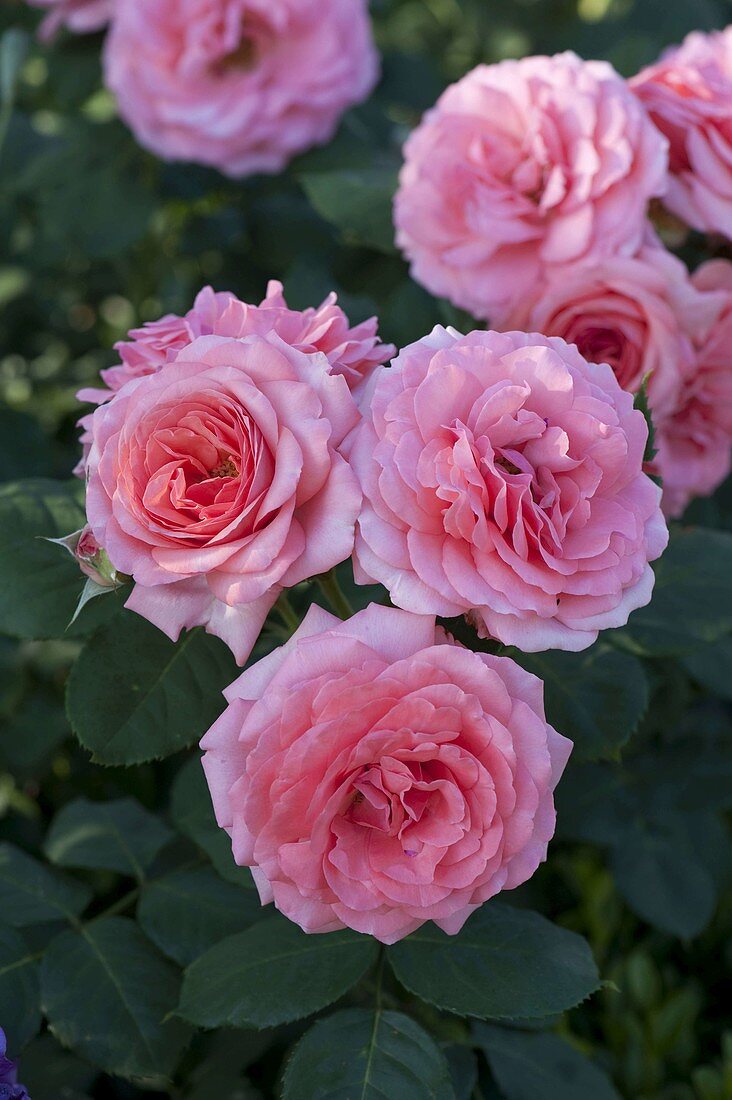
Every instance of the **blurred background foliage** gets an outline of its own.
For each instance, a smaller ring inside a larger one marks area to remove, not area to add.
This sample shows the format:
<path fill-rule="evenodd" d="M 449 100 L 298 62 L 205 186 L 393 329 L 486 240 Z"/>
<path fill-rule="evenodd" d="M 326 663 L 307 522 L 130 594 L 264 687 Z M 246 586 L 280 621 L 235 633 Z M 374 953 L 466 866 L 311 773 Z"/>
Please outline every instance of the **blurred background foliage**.
<path fill-rule="evenodd" d="M 436 322 L 470 323 L 414 285 L 392 243 L 389 208 L 403 137 L 445 85 L 479 62 L 571 48 L 585 57 L 605 57 L 628 76 L 692 29 L 720 28 L 732 18 L 730 0 L 374 0 L 372 7 L 383 63 L 383 80 L 370 102 L 349 114 L 332 145 L 299 158 L 282 177 L 235 182 L 199 167 L 162 164 L 135 146 L 100 81 L 100 37 L 61 36 L 47 49 L 33 40 L 37 15 L 22 2 L 3 0 L 0 31 L 19 27 L 31 35 L 13 103 L 4 103 L 0 129 L 0 481 L 39 476 L 67 478 L 77 458 L 77 389 L 114 361 L 112 345 L 132 327 L 169 311 L 183 312 L 204 283 L 259 301 L 269 278 L 280 278 L 293 307 L 315 305 L 333 288 L 354 322 L 378 312 L 383 339 L 402 345 L 421 336 Z M 620 698 L 629 711 L 614 748 L 615 760 L 574 762 L 560 790 L 560 825 L 550 861 L 515 898 L 590 938 L 606 985 L 600 994 L 567 1015 L 561 1027 L 579 1049 L 592 1054 L 627 1100 L 728 1100 L 732 1095 L 732 911 L 728 834 L 720 814 L 732 805 L 732 641 L 685 655 L 681 649 L 647 653 L 631 634 L 625 652 L 645 656 L 638 683 L 621 674 L 616 699 L 606 701 L 610 721 Z M 74 797 L 103 800 L 132 796 L 150 810 L 169 816 L 171 787 L 186 755 L 129 768 L 99 767 L 72 738 L 64 709 L 64 685 L 80 641 L 20 642 L 0 637 L 0 837 L 38 854 L 53 816 Z M 280 1059 L 303 1025 L 268 1034 L 216 1032 L 195 1042 L 184 1086 L 148 1095 L 219 1098 L 277 1094 Z M 99 1073 L 62 1048 L 31 1014 L 22 1024 L 23 1074 L 33 1100 L 139 1096 L 137 1088 Z M 560 1085 L 511 1084 L 510 1062 L 451 1056 L 458 1097 L 570 1100 Z M 714 501 L 695 504 L 690 518 L 703 526 L 732 529 L 732 495 L 727 486 Z M 89 871 L 99 911 L 125 895 L 125 874 Z M 29 929 L 29 950 L 40 951 L 53 930 L 42 924 Z M 450 1019 L 422 1021 L 450 1043 Z M 0 982 L 0 1025 L 12 992 Z M 232 1086 L 231 1051 L 239 1056 Z M 238 1076 L 247 1068 L 253 1087 Z"/>

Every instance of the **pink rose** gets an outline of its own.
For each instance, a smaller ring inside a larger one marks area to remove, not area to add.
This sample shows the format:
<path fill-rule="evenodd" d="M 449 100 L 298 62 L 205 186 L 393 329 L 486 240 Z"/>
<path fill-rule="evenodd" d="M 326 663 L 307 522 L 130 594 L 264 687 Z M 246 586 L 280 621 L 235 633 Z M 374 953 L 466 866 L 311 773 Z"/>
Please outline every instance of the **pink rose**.
<path fill-rule="evenodd" d="M 670 183 L 663 201 L 670 210 L 689 225 L 703 232 L 718 232 L 732 239 L 732 42 L 732 26 L 723 31 L 710 34 L 695 32 L 689 35 L 680 46 L 667 51 L 657 63 L 645 69 L 630 81 L 630 86 L 648 110 L 653 121 L 670 142 Z"/>
<path fill-rule="evenodd" d="M 659 506 L 660 490 L 641 470 L 647 430 L 642 413 L 633 409 L 633 397 L 620 388 L 609 366 L 588 363 L 562 339 L 522 333 L 473 332 L 467 336 L 437 326 L 430 335 L 402 350 L 390 369 L 378 368 L 370 385 L 370 406 L 364 401 L 364 421 L 347 442 L 347 453 L 365 494 L 354 547 L 358 581 L 384 583 L 394 603 L 412 612 L 453 616 L 469 613 L 480 633 L 530 652 L 551 648 L 581 650 L 593 643 L 601 629 L 625 625 L 630 611 L 649 602 L 654 581 L 650 564 L 666 546 L 667 532 Z"/>
<path fill-rule="evenodd" d="M 275 332 L 287 343 L 305 352 L 323 352 L 328 359 L 332 373 L 344 375 L 351 389 L 361 384 L 376 366 L 384 363 L 395 354 L 395 347 L 381 343 L 377 337 L 378 322 L 375 316 L 353 328 L 333 292 L 317 307 L 301 311 L 288 308 L 280 281 L 271 280 L 268 284 L 266 297 L 258 306 L 244 303 L 228 292 L 214 292 L 211 287 L 204 287 L 197 296 L 191 309 L 182 317 L 170 314 L 129 333 L 130 339 L 115 344 L 122 364 L 101 371 L 101 377 L 110 391 L 117 391 L 130 379 L 157 372 L 198 336 L 215 335 L 242 337 Z M 106 390 L 81 390 L 79 398 L 97 403 L 113 396 Z"/>
<path fill-rule="evenodd" d="M 710 495 L 725 479 L 732 469 L 732 263 L 725 260 L 713 260 L 701 266 L 692 277 L 694 286 L 718 306 L 716 321 L 697 343 L 696 356 L 685 377 L 673 412 L 660 426 L 658 434 L 658 466 L 664 481 L 664 508 L 669 516 L 679 516 L 693 497 Z"/>
<path fill-rule="evenodd" d="M 48 41 L 63 24 L 70 30 L 77 33 L 86 33 L 100 30 L 108 24 L 112 16 L 114 0 L 27 0 L 33 6 L 50 10 L 42 23 L 40 30 L 40 37 Z"/>
<path fill-rule="evenodd" d="M 512 307 L 558 266 L 617 254 L 632 255 L 642 242 L 647 201 L 666 186 L 666 143 L 616 72 L 606 62 L 583 61 L 570 52 L 551 57 L 533 57 L 478 67 L 446 91 L 407 141 L 395 208 L 397 242 L 409 258 L 413 277 L 431 291 L 482 318 Z"/>
<path fill-rule="evenodd" d="M 374 317 L 352 328 L 333 292 L 316 308 L 293 310 L 287 306 L 281 282 L 271 280 L 268 285 L 266 298 L 257 306 L 244 303 L 228 292 L 215 292 L 209 287 L 203 288 L 196 297 L 193 307 L 182 317 L 170 314 L 129 333 L 130 339 L 116 344 L 122 363 L 100 372 L 107 388 L 84 388 L 76 396 L 81 400 L 97 404 L 109 399 L 131 379 L 155 373 L 198 337 L 211 334 L 238 338 L 274 332 L 290 345 L 304 352 L 321 352 L 326 355 L 332 374 L 343 375 L 352 390 L 358 390 L 375 366 L 385 363 L 397 350 L 391 345 L 382 344 L 377 336 L 378 320 Z M 86 454 L 90 441 L 91 416 L 87 415 L 78 422 L 84 430 L 81 440 Z M 85 456 L 76 471 L 81 477 L 84 472 Z"/>
<path fill-rule="evenodd" d="M 106 84 L 117 96 L 120 113 L 142 144 L 164 159 L 192 161 L 213 166 L 230 176 L 241 177 L 260 172 L 279 172 L 294 155 L 330 140 L 344 111 L 367 97 L 377 80 L 378 64 L 365 0 L 165 0 L 117 0 L 115 19 L 105 47 Z"/>
<path fill-rule="evenodd" d="M 457 933 L 471 912 L 500 891 L 525 883 L 545 857 L 555 826 L 553 793 L 573 746 L 545 722 L 542 682 L 508 659 L 478 654 L 451 643 L 431 618 L 373 604 L 344 623 L 314 605 L 290 642 L 247 670 L 225 693 L 230 706 L 202 740 L 204 765 L 219 825 L 230 833 L 235 862 L 251 867 L 263 903 L 270 902 L 307 932 L 324 932 L 349 927 L 391 944 L 432 919 L 448 934 Z"/>
<path fill-rule="evenodd" d="M 176 640 L 181 629 L 201 625 L 225 640 L 241 663 L 246 659 L 280 590 L 326 570 L 350 556 L 360 496 L 355 477 L 337 449 L 359 416 L 344 378 L 332 375 L 325 356 L 297 351 L 274 334 L 237 339 L 209 335 L 193 341 L 163 371 L 128 382 L 110 402 L 100 405 L 91 419 L 92 442 L 87 471 L 87 513 L 92 532 L 117 569 L 132 576 L 136 582 L 127 604 Z"/>
<path fill-rule="evenodd" d="M 500 320 L 499 328 L 507 330 L 522 329 L 559 337 L 576 346 L 583 357 L 590 362 L 610 364 L 621 387 L 635 394 L 647 377 L 650 407 L 658 421 L 675 407 L 682 379 L 694 361 L 691 333 L 710 324 L 717 308 L 693 287 L 684 264 L 660 246 L 648 247 L 633 257 L 618 256 L 573 266 L 559 273 L 535 295 L 525 297 L 517 308 Z"/>

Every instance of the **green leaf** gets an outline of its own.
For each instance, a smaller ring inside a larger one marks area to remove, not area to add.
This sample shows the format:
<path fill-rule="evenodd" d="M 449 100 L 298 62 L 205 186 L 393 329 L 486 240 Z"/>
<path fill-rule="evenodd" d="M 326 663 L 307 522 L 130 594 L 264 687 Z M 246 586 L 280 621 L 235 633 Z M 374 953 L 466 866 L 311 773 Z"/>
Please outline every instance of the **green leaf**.
<path fill-rule="evenodd" d="M 205 1045 L 206 1057 L 191 1070 L 184 1096 L 186 1100 L 253 1100 L 260 1095 L 244 1077 L 246 1068 L 261 1057 L 278 1037 L 278 1033 L 234 1030 L 218 1030 L 207 1035 L 201 1046 Z"/>
<path fill-rule="evenodd" d="M 518 656 L 521 664 L 544 681 L 547 718 L 556 729 L 574 742 L 574 759 L 589 760 L 615 756 L 635 731 L 648 706 L 649 693 L 647 680 L 641 662 L 631 655 L 599 644 L 579 654 L 555 651 Z"/>
<path fill-rule="evenodd" d="M 47 950 L 41 969 L 42 1004 L 52 1030 L 61 1043 L 107 1072 L 131 1079 L 166 1079 L 172 1074 L 189 1036 L 188 1028 L 172 1016 L 178 998 L 179 978 L 178 971 L 151 946 L 132 920 L 110 917 L 93 922 L 80 931 L 69 931 L 56 938 Z"/>
<path fill-rule="evenodd" d="M 599 976 L 588 944 L 579 936 L 553 924 L 536 913 L 489 901 L 476 912 L 457 936 L 449 936 L 430 924 L 425 925 L 407 938 L 388 948 L 387 955 L 397 978 L 410 992 L 439 1007 L 461 1015 L 501 1019 L 545 1017 L 572 1008 L 598 988 Z"/>
<path fill-rule="evenodd" d="M 22 1079 L 32 1100 L 73 1100 L 80 1095 L 85 1095 L 85 1090 L 90 1087 L 98 1073 L 95 1069 L 62 1048 L 50 1033 L 46 1033 L 31 1043 L 24 1053 L 22 1061 Z"/>
<path fill-rule="evenodd" d="M 196 628 L 175 644 L 154 626 L 132 612 L 124 612 L 98 630 L 81 653 L 71 673 L 67 691 L 68 717 L 82 745 L 91 751 L 94 762 L 105 764 L 134 764 L 165 757 L 199 740 L 225 707 L 222 690 L 236 678 L 238 668 L 226 644 Z"/>
<path fill-rule="evenodd" d="M 100 621 L 91 609 L 86 609 L 76 624 L 68 628 L 85 580 L 71 557 L 44 539 L 63 536 L 81 527 L 86 520 L 82 504 L 83 486 L 77 479 L 69 483 L 47 480 L 27 480 L 0 486 L 0 574 L 4 581 L 0 598 L 0 632 L 27 639 L 43 639 L 81 636 Z M 106 606 L 106 610 L 95 614 L 108 614 L 121 605 L 121 597 L 116 593 L 107 600 L 95 602 Z"/>
<path fill-rule="evenodd" d="M 2 724 L 0 731 L 0 757 L 14 775 L 30 776 L 37 780 L 46 770 L 55 751 L 64 740 L 72 735 L 61 702 L 49 694 L 37 690 L 24 698 L 20 706 L 10 719 Z"/>
<path fill-rule="evenodd" d="M 352 244 L 364 245 L 386 253 L 395 253 L 394 232 L 392 221 L 392 201 L 397 185 L 397 169 L 390 165 L 355 169 L 342 169 L 323 172 L 303 173 L 300 178 L 308 198 L 318 214 L 340 231 L 345 241 Z"/>
<path fill-rule="evenodd" d="M 38 959 L 18 933 L 0 924 L 0 1021 L 6 1034 L 9 1052 L 17 1052 L 40 1030 L 41 1020 L 39 1005 Z"/>
<path fill-rule="evenodd" d="M 650 373 L 643 378 L 641 386 L 634 398 L 634 407 L 642 413 L 646 422 L 648 433 L 646 445 L 643 457 L 643 462 L 648 463 L 652 462 L 657 453 L 655 438 L 655 428 L 648 400 L 648 382 Z"/>
<path fill-rule="evenodd" d="M 350 931 L 336 932 L 325 935 L 307 935 L 297 926 L 276 915 L 256 925 L 246 931 L 223 940 L 195 961 L 185 973 L 179 1013 L 187 1020 L 204 1027 L 230 1026 L 263 1028 L 305 1017 L 338 999 L 361 978 L 376 959 L 378 946 L 373 939 Z"/>
<path fill-rule="evenodd" d="M 211 800 L 200 759 L 192 758 L 184 764 L 177 775 L 172 788 L 171 815 L 177 828 L 203 850 L 211 860 L 217 872 L 221 877 L 234 884 L 250 888 L 254 886 L 249 869 L 237 866 L 233 858 L 230 837 L 217 824 L 214 817 Z"/>
<path fill-rule="evenodd" d="M 554 1034 L 514 1030 L 478 1023 L 473 1026 L 474 1038 L 487 1058 L 494 1076 L 506 1100 L 582 1100 L 620 1100 L 620 1096 L 607 1076 L 579 1051 Z"/>
<path fill-rule="evenodd" d="M 711 645 L 701 646 L 681 658 L 681 663 L 693 679 L 711 693 L 721 698 L 732 701 L 732 636 L 721 639 Z"/>
<path fill-rule="evenodd" d="M 0 843 L 0 911 L 5 922 L 15 927 L 44 923 L 77 917 L 86 907 L 92 896 L 91 890 L 83 884 L 49 869 L 41 863 L 9 843 Z"/>
<path fill-rule="evenodd" d="M 161 849 L 173 836 L 172 831 L 158 818 L 146 810 L 134 800 L 127 798 L 101 803 L 79 798 L 62 809 L 54 818 L 44 844 L 44 850 L 49 860 L 60 866 L 111 870 L 140 880 Z"/>
<path fill-rule="evenodd" d="M 317 1022 L 298 1043 L 287 1065 L 283 1085 L 283 1100 L 382 1100 L 400 1097 L 410 1100 L 455 1100 L 445 1057 L 430 1036 L 411 1019 L 399 1012 L 349 1008 Z"/>
<path fill-rule="evenodd" d="M 30 415 L 8 408 L 0 408 L 0 481 L 4 482 L 25 477 L 41 476 L 49 470 L 52 461 L 50 447 L 46 436 L 37 421 Z"/>
<path fill-rule="evenodd" d="M 732 534 L 706 529 L 676 529 L 664 554 L 655 566 L 656 582 L 650 605 L 632 612 L 627 626 L 607 633 L 607 639 L 640 655 L 663 656 L 683 654 L 694 650 L 698 644 L 713 642 L 732 632 Z"/>
<path fill-rule="evenodd" d="M 15 28 L 7 29 L 0 39 L 0 105 L 8 110 L 14 102 L 16 85 L 19 75 L 28 53 L 30 37 L 22 30 Z"/>
<path fill-rule="evenodd" d="M 456 1100 L 472 1100 L 478 1080 L 478 1062 L 475 1052 L 466 1046 L 454 1042 L 441 1046 L 447 1061 L 453 1088 Z"/>
<path fill-rule="evenodd" d="M 611 856 L 611 868 L 618 888 L 634 911 L 645 920 L 664 931 L 683 938 L 691 938 L 703 931 L 713 915 L 718 892 L 713 873 L 694 843 L 690 816 L 669 813 L 662 818 L 638 820 L 629 823 L 623 842 L 614 847 Z M 711 843 L 712 831 L 710 827 L 707 831 Z"/>
<path fill-rule="evenodd" d="M 222 880 L 209 866 L 189 870 L 179 870 L 152 882 L 144 888 L 137 912 L 138 921 L 149 938 L 167 955 L 182 965 L 186 965 L 224 938 L 244 930 L 261 917 L 261 905 L 256 891 L 241 888 Z"/>

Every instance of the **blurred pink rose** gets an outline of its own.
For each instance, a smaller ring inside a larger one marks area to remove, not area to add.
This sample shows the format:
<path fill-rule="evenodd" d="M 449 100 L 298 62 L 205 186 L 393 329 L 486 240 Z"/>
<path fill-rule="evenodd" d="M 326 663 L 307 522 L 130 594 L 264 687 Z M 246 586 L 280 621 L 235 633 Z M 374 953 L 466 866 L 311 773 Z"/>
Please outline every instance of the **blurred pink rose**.
<path fill-rule="evenodd" d="M 161 372 L 131 381 L 112 400 L 96 409 L 91 420 L 92 443 L 87 466 L 87 516 L 94 535 L 117 569 L 132 576 L 136 583 L 127 604 L 175 639 L 182 629 L 200 625 L 225 640 L 241 663 L 246 659 L 280 590 L 326 570 L 350 556 L 360 496 L 355 477 L 337 449 L 359 417 L 344 378 L 331 375 L 325 355 L 304 354 L 271 334 L 238 339 L 210 335 L 193 341 Z"/>
<path fill-rule="evenodd" d="M 658 434 L 658 467 L 664 482 L 664 509 L 669 516 L 679 516 L 693 497 L 710 495 L 729 475 L 732 468 L 732 263 L 725 260 L 713 260 L 701 266 L 692 277 L 695 287 L 719 306 L 716 321 L 697 344 L 696 357 L 686 375 L 673 412 L 660 426 Z"/>
<path fill-rule="evenodd" d="M 497 327 L 507 330 L 521 329 L 559 337 L 576 346 L 583 357 L 590 362 L 610 364 L 621 387 L 635 394 L 647 376 L 650 407 L 658 421 L 675 407 L 682 381 L 695 361 L 691 333 L 708 328 L 718 310 L 716 304 L 693 287 L 684 264 L 660 246 L 648 246 L 633 257 L 613 257 L 574 266 L 556 275 L 537 295 L 523 297 L 520 306 L 501 319 Z"/>
<path fill-rule="evenodd" d="M 667 51 L 657 63 L 645 69 L 630 81 L 630 86 L 648 110 L 653 121 L 670 142 L 670 183 L 663 202 L 671 211 L 697 230 L 720 233 L 732 239 L 732 26 L 711 35 L 695 32 L 689 35 L 680 46 Z"/>
<path fill-rule="evenodd" d="M 235 862 L 251 867 L 263 903 L 270 902 L 307 932 L 324 932 L 349 927 L 392 944 L 431 919 L 449 934 L 456 934 L 472 911 L 501 890 L 514 888 L 528 879 L 545 857 L 555 826 L 553 794 L 573 746 L 545 722 L 542 682 L 508 659 L 478 654 L 451 643 L 431 618 L 373 604 L 344 623 L 314 605 L 291 640 L 246 671 L 226 692 L 229 707 L 202 740 L 205 768 L 218 823 L 230 833 Z"/>
<path fill-rule="evenodd" d="M 77 33 L 86 33 L 99 30 L 106 26 L 112 17 L 114 0 L 27 0 L 34 7 L 49 9 L 49 13 L 41 24 L 40 35 L 45 40 L 50 39 L 62 25 Z"/>
<path fill-rule="evenodd" d="M 642 242 L 647 202 L 665 187 L 667 160 L 666 143 L 619 75 L 606 62 L 584 62 L 571 52 L 551 57 L 533 57 L 477 68 L 446 91 L 407 141 L 395 208 L 396 241 L 409 258 L 413 277 L 431 291 L 484 319 L 511 307 L 560 265 L 618 254 L 631 255 Z"/>
<path fill-rule="evenodd" d="M 120 113 L 142 144 L 164 159 L 190 161 L 210 165 L 233 177 L 280 171 L 294 155 L 331 138 L 344 111 L 367 97 L 377 80 L 378 64 L 365 0 L 151 0 L 117 0 L 113 25 L 105 48 L 106 85 L 117 95 Z"/>
<path fill-rule="evenodd" d="M 378 322 L 375 316 L 353 327 L 332 293 L 316 308 L 293 310 L 287 306 L 281 282 L 271 280 L 268 285 L 265 299 L 257 306 L 244 303 L 228 292 L 215 292 L 209 287 L 202 288 L 192 307 L 183 317 L 171 314 L 128 333 L 131 339 L 117 343 L 114 348 L 120 353 L 121 364 L 101 371 L 101 377 L 108 389 L 94 387 L 82 389 L 77 395 L 80 400 L 97 404 L 110 399 L 126 382 L 158 371 L 196 338 L 211 334 L 238 338 L 274 332 L 290 345 L 304 352 L 321 352 L 327 356 L 332 374 L 343 375 L 352 390 L 358 390 L 375 366 L 385 363 L 397 350 L 391 345 L 382 344 L 377 336 Z M 90 441 L 91 416 L 87 415 L 78 422 L 84 431 L 81 440 L 86 454 Z M 76 471 L 83 477 L 85 456 Z"/>
<path fill-rule="evenodd" d="M 379 368 L 369 385 L 362 423 L 346 443 L 346 453 L 365 493 L 354 546 L 358 581 L 384 583 L 394 603 L 413 612 L 453 616 L 469 613 L 479 632 L 530 652 L 551 648 L 581 650 L 593 643 L 600 629 L 624 625 L 631 611 L 649 602 L 654 581 L 650 564 L 666 546 L 667 532 L 659 506 L 660 490 L 641 470 L 647 430 L 642 413 L 633 409 L 633 397 L 620 388 L 609 366 L 588 363 L 560 338 L 520 333 L 473 332 L 467 336 L 440 327 L 402 351 L 390 369 Z"/>

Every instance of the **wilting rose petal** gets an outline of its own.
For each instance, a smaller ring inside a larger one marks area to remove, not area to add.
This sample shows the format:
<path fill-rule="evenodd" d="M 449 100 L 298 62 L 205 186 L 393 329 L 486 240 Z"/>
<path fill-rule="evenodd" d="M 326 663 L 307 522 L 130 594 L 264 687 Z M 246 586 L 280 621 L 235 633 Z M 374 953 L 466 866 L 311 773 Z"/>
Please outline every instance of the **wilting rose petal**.
<path fill-rule="evenodd" d="M 247 670 L 225 693 L 230 706 L 202 740 L 205 768 L 218 823 L 230 834 L 235 862 L 251 867 L 263 903 L 270 902 L 309 933 L 350 927 L 391 944 L 431 919 L 449 934 L 457 933 L 472 911 L 503 889 L 513 889 L 531 876 L 545 856 L 555 827 L 553 792 L 568 759 L 572 744 L 545 722 L 542 682 L 508 659 L 475 653 L 452 643 L 431 618 L 373 604 L 344 623 L 314 605 L 289 642 Z"/>
<path fill-rule="evenodd" d="M 632 610 L 649 602 L 654 581 L 649 563 L 662 554 L 668 535 L 659 506 L 660 489 L 641 471 L 647 430 L 642 413 L 633 409 L 633 397 L 621 389 L 609 366 L 587 363 L 576 349 L 557 337 L 520 333 L 473 332 L 467 336 L 438 326 L 430 335 L 402 350 L 390 369 L 378 368 L 369 386 L 370 402 L 363 403 L 364 420 L 346 442 L 345 451 L 365 493 L 354 546 L 358 581 L 384 583 L 394 603 L 413 612 L 451 616 L 468 614 L 480 632 L 530 652 L 554 647 L 578 651 L 592 644 L 601 629 L 623 625 Z"/>
<path fill-rule="evenodd" d="M 378 64 L 365 0 L 175 0 L 116 0 L 115 16 L 105 49 L 106 84 L 116 94 L 121 114 L 141 143 L 163 158 L 209 164 L 234 177 L 281 170 L 294 155 L 331 138 L 344 111 L 366 98 L 377 80 Z"/>
<path fill-rule="evenodd" d="M 90 417 L 91 446 L 87 467 L 87 516 L 94 536 L 117 570 L 132 576 L 136 584 L 128 605 L 148 617 L 175 640 L 182 629 L 200 625 L 227 641 L 240 662 L 244 661 L 281 589 L 327 570 L 350 555 L 360 496 L 355 477 L 337 449 L 359 414 L 344 378 L 332 374 L 324 354 L 300 352 L 272 334 L 241 339 L 216 336 L 198 337 L 161 371 L 128 382 Z"/>
<path fill-rule="evenodd" d="M 630 81 L 630 86 L 648 110 L 653 121 L 670 142 L 670 182 L 663 201 L 670 210 L 689 225 L 701 231 L 721 233 L 732 239 L 732 48 L 732 26 L 722 31 L 709 34 L 692 32 L 681 45 L 666 51 L 658 62 L 645 69 Z"/>
<path fill-rule="evenodd" d="M 433 292 L 485 319 L 512 308 L 558 267 L 617 254 L 632 255 L 643 241 L 647 201 L 666 186 L 667 144 L 621 78 L 606 62 L 585 62 L 570 52 L 551 57 L 534 57 L 480 66 L 446 91 L 408 140 L 394 209 L 398 243 L 410 261 L 413 278 Z"/>

